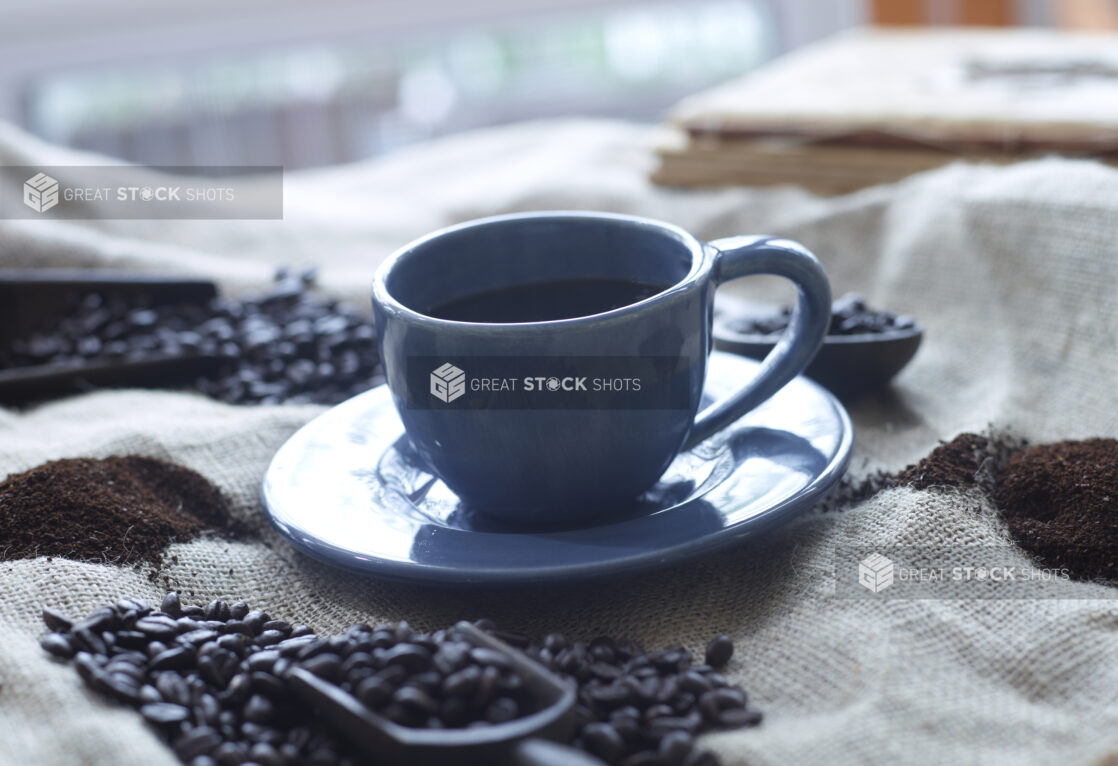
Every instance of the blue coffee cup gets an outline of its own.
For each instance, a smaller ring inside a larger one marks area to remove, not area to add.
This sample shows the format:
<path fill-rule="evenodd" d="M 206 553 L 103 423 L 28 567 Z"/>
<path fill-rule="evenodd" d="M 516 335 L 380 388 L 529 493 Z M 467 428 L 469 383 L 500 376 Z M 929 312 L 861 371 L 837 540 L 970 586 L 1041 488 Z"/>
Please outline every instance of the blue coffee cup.
<path fill-rule="evenodd" d="M 418 239 L 387 258 L 375 275 L 372 298 L 380 350 L 393 400 L 417 455 L 473 510 L 518 524 L 562 524 L 604 521 L 655 483 L 679 452 L 705 440 L 769 398 L 805 368 L 822 344 L 830 317 L 830 287 L 817 259 L 799 243 L 770 237 L 735 237 L 704 243 L 675 225 L 632 216 L 577 212 L 538 212 L 492 217 L 452 226 Z M 798 297 L 789 327 L 756 374 L 735 393 L 699 411 L 709 353 L 715 288 L 726 281 L 757 274 L 779 275 L 795 283 Z M 483 320 L 446 313 L 465 304 L 482 309 Z M 597 304 L 601 293 L 632 302 Z"/>

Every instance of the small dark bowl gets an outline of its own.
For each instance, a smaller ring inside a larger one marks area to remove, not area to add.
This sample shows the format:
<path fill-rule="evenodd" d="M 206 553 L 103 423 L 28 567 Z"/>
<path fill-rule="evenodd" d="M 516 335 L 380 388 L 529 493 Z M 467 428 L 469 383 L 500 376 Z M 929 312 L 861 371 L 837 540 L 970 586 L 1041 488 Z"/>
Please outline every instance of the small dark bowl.
<path fill-rule="evenodd" d="M 842 398 L 851 398 L 881 388 L 906 366 L 919 348 L 923 335 L 923 327 L 918 322 L 911 327 L 882 332 L 846 335 L 828 335 L 813 362 L 809 365 L 804 374 Z M 731 328 L 738 315 L 720 314 L 714 318 L 714 346 L 719 349 L 760 360 L 766 356 L 779 338 L 779 334 L 769 335 L 745 334 Z"/>

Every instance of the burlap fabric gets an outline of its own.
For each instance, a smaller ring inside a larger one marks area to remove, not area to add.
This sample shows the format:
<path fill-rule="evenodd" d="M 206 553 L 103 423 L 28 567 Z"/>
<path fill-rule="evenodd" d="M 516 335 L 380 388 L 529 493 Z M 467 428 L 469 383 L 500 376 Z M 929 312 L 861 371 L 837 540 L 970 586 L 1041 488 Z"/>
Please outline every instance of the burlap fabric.
<path fill-rule="evenodd" d="M 262 543 L 199 542 L 177 546 L 165 575 L 190 598 L 244 597 L 274 613 L 331 632 L 354 621 L 405 620 L 427 629 L 485 614 L 516 630 L 625 634 L 653 646 L 682 640 L 694 650 L 715 633 L 728 632 L 739 646 L 727 674 L 745 684 L 767 719 L 759 728 L 703 737 L 731 764 L 1093 764 L 1118 763 L 1118 603 L 1105 585 L 1066 582 L 1055 590 L 1064 599 L 972 600 L 845 599 L 834 596 L 836 544 L 953 544 L 1006 541 L 1004 530 L 981 494 L 892 490 L 835 514 L 814 512 L 737 550 L 641 577 L 541 592 L 456 591 L 400 586 L 338 572 L 295 553 L 263 523 L 256 489 L 273 450 L 321 407 L 228 407 L 191 394 L 127 391 L 80 396 L 25 412 L 0 411 L 0 474 L 21 471 L 51 458 L 139 453 L 176 461 L 201 472 L 228 493 L 240 517 L 260 527 Z M 1118 172 L 1091 163 L 1050 160 L 1003 168 L 958 165 L 844 197 L 823 200 L 793 189 L 678 192 L 650 187 L 646 129 L 618 123 L 566 122 L 529 125 L 458 137 L 364 165 L 287 177 L 286 220 L 279 222 L 0 222 L 0 265 L 101 265 L 208 273 L 232 290 L 265 281 L 273 264 L 319 263 L 325 285 L 363 302 L 372 268 L 392 248 L 439 225 L 480 215 L 523 209 L 582 208 L 631 212 L 674 221 L 705 237 L 764 232 L 798 238 L 821 256 L 838 292 L 858 287 L 877 305 L 913 313 L 927 325 L 925 347 L 891 389 L 852 408 L 858 442 L 852 473 L 904 466 L 955 433 L 995 423 L 1036 441 L 1116 434 L 1118 365 Z M 0 564 L 0 762 L 25 764 L 172 764 L 176 760 L 135 715 L 86 692 L 73 669 L 49 660 L 37 646 L 42 605 L 77 615 L 127 594 L 159 599 L 164 587 L 143 571 L 41 558 Z M 96 162 L 45 146 L 9 128 L 0 130 L 0 161 L 13 164 Z"/>

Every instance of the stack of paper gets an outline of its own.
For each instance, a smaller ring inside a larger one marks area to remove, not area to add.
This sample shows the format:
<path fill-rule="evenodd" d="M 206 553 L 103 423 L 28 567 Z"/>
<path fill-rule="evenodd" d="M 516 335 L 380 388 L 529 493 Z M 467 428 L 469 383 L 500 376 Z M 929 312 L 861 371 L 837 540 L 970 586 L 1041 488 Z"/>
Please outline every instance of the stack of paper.
<path fill-rule="evenodd" d="M 822 193 L 839 193 L 900 178 L 959 159 L 999 163 L 1052 154 L 1118 161 L 1118 36 L 1036 30 L 993 31 L 856 30 L 781 58 L 755 73 L 684 100 L 670 114 L 672 131 L 657 149 L 662 162 L 652 178 L 656 183 L 682 186 L 799 184 Z"/>

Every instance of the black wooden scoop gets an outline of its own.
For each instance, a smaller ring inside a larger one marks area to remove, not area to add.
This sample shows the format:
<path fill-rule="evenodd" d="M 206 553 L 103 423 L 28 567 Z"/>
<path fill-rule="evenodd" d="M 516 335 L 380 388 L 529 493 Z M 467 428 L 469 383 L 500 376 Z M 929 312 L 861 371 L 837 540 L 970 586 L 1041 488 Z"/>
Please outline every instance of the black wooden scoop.
<path fill-rule="evenodd" d="M 496 650 L 508 657 L 514 669 L 543 707 L 534 713 L 508 722 L 469 728 L 445 729 L 423 729 L 402 726 L 370 710 L 351 694 L 302 668 L 293 668 L 288 677 L 295 691 L 362 752 L 378 763 L 409 766 L 605 766 L 601 761 L 583 752 L 558 743 L 570 738 L 577 725 L 574 712 L 575 688 L 523 654 L 466 622 L 459 622 L 455 629 L 461 639 L 475 646 Z"/>
<path fill-rule="evenodd" d="M 217 295 L 217 288 L 212 281 L 83 269 L 36 269 L 32 270 L 0 270 L 0 348 L 10 348 L 12 342 L 42 330 L 60 317 L 74 297 L 95 292 L 136 301 L 143 299 L 148 305 L 207 303 Z M 0 368 L 0 403 L 12 404 L 105 386 L 147 386 L 186 383 L 216 368 L 219 359 L 204 354 L 183 352 L 176 354 L 150 353 L 141 357 L 93 358 L 85 360 Z"/>

